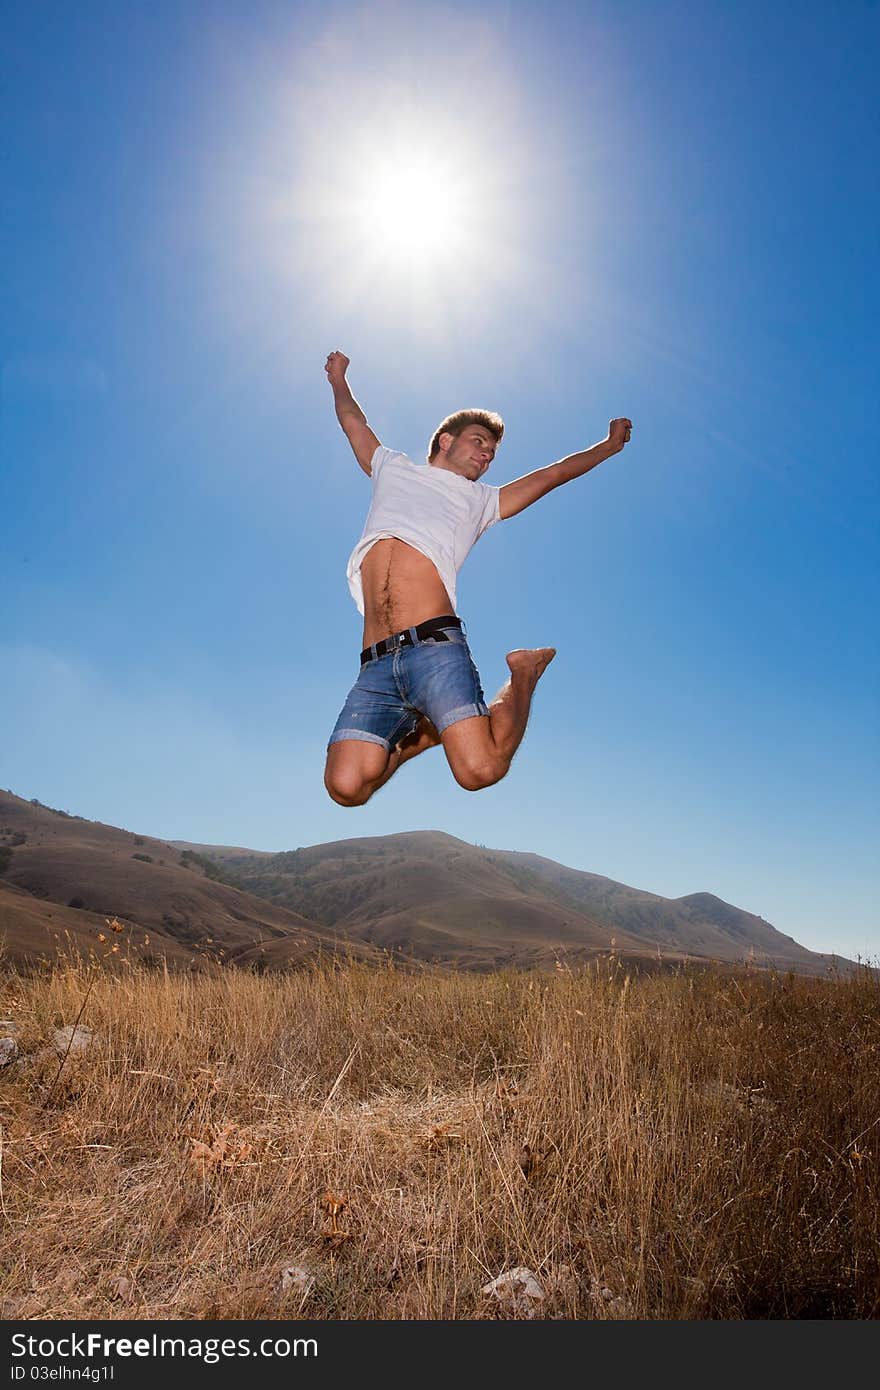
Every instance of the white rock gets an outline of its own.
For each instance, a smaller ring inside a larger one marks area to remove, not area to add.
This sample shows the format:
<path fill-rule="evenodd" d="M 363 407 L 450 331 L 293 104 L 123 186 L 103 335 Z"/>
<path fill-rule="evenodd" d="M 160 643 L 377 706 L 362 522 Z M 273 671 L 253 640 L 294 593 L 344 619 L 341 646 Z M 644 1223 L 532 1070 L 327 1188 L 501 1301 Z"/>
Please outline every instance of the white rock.
<path fill-rule="evenodd" d="M 0 1040 L 0 1069 L 14 1061 L 18 1053 L 18 1046 L 14 1037 L 2 1037 Z"/>
<path fill-rule="evenodd" d="M 316 1283 L 313 1275 L 307 1268 L 300 1266 L 289 1266 L 282 1271 L 281 1280 L 281 1293 L 299 1293 L 304 1301 Z"/>
<path fill-rule="evenodd" d="M 544 1290 L 533 1272 L 526 1267 L 516 1267 L 503 1273 L 482 1287 L 481 1292 L 485 1296 L 492 1297 L 516 1313 L 533 1318 L 546 1297 Z"/>
<path fill-rule="evenodd" d="M 94 1040 L 94 1036 L 91 1030 L 81 1025 L 68 1025 L 53 1031 L 53 1046 L 60 1055 L 68 1052 L 68 1045 L 71 1053 L 86 1050 Z"/>

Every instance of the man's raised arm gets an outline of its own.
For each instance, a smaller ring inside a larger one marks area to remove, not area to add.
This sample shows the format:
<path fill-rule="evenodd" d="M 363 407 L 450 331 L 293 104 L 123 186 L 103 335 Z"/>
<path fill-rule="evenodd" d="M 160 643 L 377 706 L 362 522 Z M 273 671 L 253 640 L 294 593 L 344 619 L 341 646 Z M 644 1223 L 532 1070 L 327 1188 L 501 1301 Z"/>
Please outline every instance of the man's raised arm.
<path fill-rule="evenodd" d="M 325 368 L 334 396 L 334 402 L 338 420 L 351 445 L 360 466 L 367 475 L 371 477 L 371 461 L 380 442 L 368 425 L 363 411 L 354 398 L 345 378 L 345 374 L 350 360 L 338 350 L 329 354 Z"/>
<path fill-rule="evenodd" d="M 609 457 L 621 451 L 631 438 L 632 422 L 625 417 L 610 421 L 608 438 L 586 450 L 568 456 L 557 462 L 528 474 L 500 488 L 500 517 L 506 519 L 518 513 L 560 485 L 581 476 Z"/>

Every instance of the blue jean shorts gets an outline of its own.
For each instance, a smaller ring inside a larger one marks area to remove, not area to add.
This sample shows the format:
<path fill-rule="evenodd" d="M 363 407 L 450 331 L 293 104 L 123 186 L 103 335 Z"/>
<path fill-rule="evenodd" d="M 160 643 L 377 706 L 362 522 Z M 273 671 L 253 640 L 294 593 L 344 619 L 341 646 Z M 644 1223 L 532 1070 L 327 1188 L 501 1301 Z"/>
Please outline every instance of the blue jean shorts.
<path fill-rule="evenodd" d="M 357 681 L 348 696 L 327 745 L 346 740 L 357 740 L 377 744 L 390 751 L 415 730 L 423 715 L 430 719 L 439 733 L 460 720 L 489 713 L 463 628 L 441 628 L 435 636 L 419 638 L 414 627 L 408 632 L 412 645 L 400 645 L 383 655 L 363 660 Z M 392 643 L 405 637 L 395 633 Z"/>

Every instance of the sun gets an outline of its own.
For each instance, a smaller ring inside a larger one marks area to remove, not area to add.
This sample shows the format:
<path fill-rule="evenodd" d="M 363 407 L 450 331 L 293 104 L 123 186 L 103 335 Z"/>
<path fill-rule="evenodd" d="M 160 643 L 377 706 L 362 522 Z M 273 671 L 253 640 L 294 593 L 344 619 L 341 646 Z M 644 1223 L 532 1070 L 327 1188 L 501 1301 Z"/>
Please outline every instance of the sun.
<path fill-rule="evenodd" d="M 362 219 L 365 235 L 389 250 L 415 260 L 431 257 L 438 253 L 450 236 L 460 242 L 462 230 L 460 217 L 453 218 L 451 227 L 445 208 L 441 211 L 443 201 L 436 173 L 414 159 L 398 163 L 378 161 L 365 182 L 356 210 Z"/>
<path fill-rule="evenodd" d="M 455 261 L 475 246 L 481 235 L 481 210 L 486 207 L 487 191 L 481 194 L 472 159 L 463 149 L 438 148 L 438 142 L 416 135 L 387 142 L 378 141 L 372 149 L 362 151 L 352 183 L 349 210 L 349 232 L 373 258 L 404 262 L 413 268 L 430 268 Z"/>
<path fill-rule="evenodd" d="M 477 122 L 451 98 L 406 100 L 402 96 L 367 102 L 363 92 L 345 93 L 341 83 L 337 102 L 332 93 L 300 116 L 283 178 L 266 178 L 253 186 L 266 198 L 268 235 L 260 252 L 281 277 L 297 284 L 298 311 L 351 322 L 357 317 L 407 324 L 408 328 L 438 340 L 465 329 L 460 316 L 470 315 L 467 331 L 472 332 L 477 312 L 485 320 L 492 297 L 520 280 L 529 266 L 523 249 L 527 207 L 522 141 L 498 146 L 498 129 L 505 125 L 497 108 L 488 124 Z M 322 117 L 326 105 L 346 110 L 344 137 L 337 124 Z"/>
<path fill-rule="evenodd" d="M 205 170 L 213 225 L 233 274 L 226 290 L 230 321 L 249 321 L 264 288 L 269 312 L 285 322 L 285 333 L 326 332 L 328 341 L 353 343 L 354 325 L 374 339 L 383 332 L 441 348 L 479 342 L 521 303 L 543 321 L 555 323 L 571 302 L 570 279 L 555 248 L 561 228 L 563 248 L 577 244 L 578 266 L 585 265 L 583 217 L 575 217 L 574 189 L 584 145 L 583 132 L 576 129 L 577 148 L 564 111 L 533 109 L 523 72 L 493 16 L 457 6 L 393 5 L 332 12 L 303 43 L 267 53 L 266 64 L 248 62 L 242 72 L 252 116 L 230 123 L 216 167 Z"/>

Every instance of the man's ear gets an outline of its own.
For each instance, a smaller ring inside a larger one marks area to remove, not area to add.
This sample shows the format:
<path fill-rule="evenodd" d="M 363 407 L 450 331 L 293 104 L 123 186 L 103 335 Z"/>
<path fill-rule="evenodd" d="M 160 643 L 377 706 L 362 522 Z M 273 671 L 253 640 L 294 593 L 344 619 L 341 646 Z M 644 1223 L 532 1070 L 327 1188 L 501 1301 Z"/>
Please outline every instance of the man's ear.
<path fill-rule="evenodd" d="M 457 437 L 450 432 L 446 431 L 439 436 L 438 443 L 438 447 L 441 452 L 445 454 Z"/>

